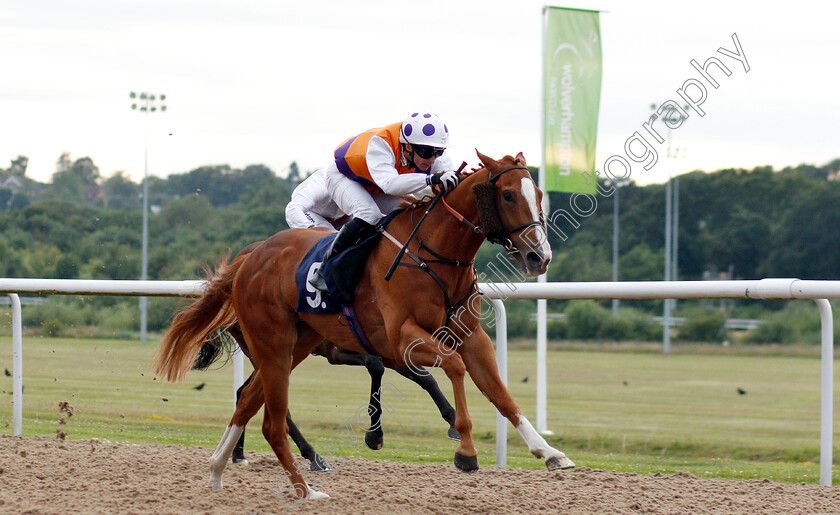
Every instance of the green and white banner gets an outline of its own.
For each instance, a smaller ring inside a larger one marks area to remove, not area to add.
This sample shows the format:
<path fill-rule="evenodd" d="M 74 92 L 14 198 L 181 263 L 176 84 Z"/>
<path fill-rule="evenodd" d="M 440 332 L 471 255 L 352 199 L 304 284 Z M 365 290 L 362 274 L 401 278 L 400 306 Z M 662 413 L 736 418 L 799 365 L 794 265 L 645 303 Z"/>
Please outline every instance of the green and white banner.
<path fill-rule="evenodd" d="M 545 7 L 544 12 L 544 82 L 543 145 L 544 151 L 543 170 L 546 175 L 545 188 L 550 191 L 571 192 L 582 190 L 596 193 L 592 179 L 586 181 L 582 175 L 585 171 L 594 177 L 598 118 L 601 84 L 601 43 L 599 23 L 599 12 L 552 7 Z"/>

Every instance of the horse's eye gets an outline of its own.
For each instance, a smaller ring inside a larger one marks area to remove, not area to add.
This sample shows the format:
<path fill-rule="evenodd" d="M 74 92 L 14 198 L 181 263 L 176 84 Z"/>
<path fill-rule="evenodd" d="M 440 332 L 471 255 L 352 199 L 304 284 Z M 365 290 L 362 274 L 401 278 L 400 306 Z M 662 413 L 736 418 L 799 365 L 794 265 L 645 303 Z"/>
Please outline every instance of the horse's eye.
<path fill-rule="evenodd" d="M 512 202 L 514 198 L 513 194 L 510 192 L 504 192 L 503 195 L 503 199 L 508 202 Z"/>

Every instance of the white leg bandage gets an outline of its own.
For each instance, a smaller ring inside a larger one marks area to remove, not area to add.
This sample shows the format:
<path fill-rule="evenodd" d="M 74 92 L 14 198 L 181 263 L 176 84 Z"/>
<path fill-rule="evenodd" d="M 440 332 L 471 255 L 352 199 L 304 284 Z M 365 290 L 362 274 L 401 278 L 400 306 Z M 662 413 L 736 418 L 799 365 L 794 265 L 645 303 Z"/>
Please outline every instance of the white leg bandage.
<path fill-rule="evenodd" d="M 210 485 L 213 490 L 220 490 L 222 487 L 222 475 L 228 460 L 229 460 L 236 443 L 244 430 L 244 426 L 230 425 L 226 430 L 219 444 L 210 459 L 211 463 L 211 470 Z"/>

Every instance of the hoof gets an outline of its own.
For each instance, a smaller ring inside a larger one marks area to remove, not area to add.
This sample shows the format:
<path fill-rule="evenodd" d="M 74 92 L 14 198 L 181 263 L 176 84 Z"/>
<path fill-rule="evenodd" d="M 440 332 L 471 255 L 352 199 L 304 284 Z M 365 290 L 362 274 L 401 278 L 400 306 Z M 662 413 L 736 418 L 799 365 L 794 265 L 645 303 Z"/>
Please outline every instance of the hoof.
<path fill-rule="evenodd" d="M 373 450 L 380 450 L 383 446 L 383 435 L 381 431 L 366 431 L 365 438 L 365 442 L 368 447 Z"/>
<path fill-rule="evenodd" d="M 304 498 L 304 500 L 316 500 L 330 498 L 329 494 L 315 490 L 308 486 L 307 493 Z"/>
<path fill-rule="evenodd" d="M 469 457 L 462 455 L 456 451 L 454 459 L 454 463 L 457 468 L 465 472 L 469 472 L 474 471 L 479 469 L 479 467 L 477 455 Z"/>
<path fill-rule="evenodd" d="M 449 439 L 457 441 L 460 441 L 460 435 L 455 427 L 450 427 L 447 435 Z"/>
<path fill-rule="evenodd" d="M 317 472 L 325 472 L 333 470 L 328 464 L 321 456 L 316 454 L 314 459 L 310 460 L 310 470 Z"/>
<path fill-rule="evenodd" d="M 233 458 L 231 462 L 235 465 L 245 466 L 249 465 L 249 461 L 245 458 L 244 457 L 240 458 Z"/>
<path fill-rule="evenodd" d="M 221 478 L 216 479 L 211 477 L 210 482 L 209 480 L 209 485 L 211 489 L 217 491 L 222 489 L 222 483 Z"/>
<path fill-rule="evenodd" d="M 248 463 L 245 457 L 243 448 L 234 448 L 234 449 L 231 455 L 231 460 L 233 464 L 243 464 L 247 465 Z"/>
<path fill-rule="evenodd" d="M 546 460 L 546 466 L 548 470 L 563 470 L 575 468 L 575 464 L 570 459 L 565 456 L 562 452 L 560 455 L 551 457 Z"/>

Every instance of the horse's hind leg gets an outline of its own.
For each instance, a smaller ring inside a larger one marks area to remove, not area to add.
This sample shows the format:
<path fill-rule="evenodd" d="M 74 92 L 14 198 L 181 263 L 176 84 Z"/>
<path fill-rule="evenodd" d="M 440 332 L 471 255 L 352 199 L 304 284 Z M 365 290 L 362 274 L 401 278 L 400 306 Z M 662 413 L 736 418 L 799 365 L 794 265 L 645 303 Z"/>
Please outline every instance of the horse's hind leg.
<path fill-rule="evenodd" d="M 248 462 L 244 455 L 244 444 L 245 436 L 243 431 L 234 447 L 232 455 L 232 463 L 235 464 L 248 465 Z M 254 376 L 255 372 L 253 372 L 240 387 L 236 393 L 236 405 L 238 406 L 241 398 L 242 392 L 251 382 Z"/>
<path fill-rule="evenodd" d="M 219 444 L 210 459 L 211 463 L 211 469 L 210 486 L 215 490 L 222 489 L 222 475 L 228 460 L 231 456 L 233 450 L 243 433 L 246 424 L 256 413 L 263 404 L 263 391 L 260 371 L 256 370 L 252 375 L 250 383 L 242 389 L 240 398 L 237 403 L 235 412 Z"/>
<path fill-rule="evenodd" d="M 310 461 L 310 470 L 318 472 L 330 471 L 331 468 L 325 459 L 320 456 L 304 437 L 293 421 L 290 412 L 287 412 L 286 422 L 288 426 L 288 431 L 289 435 L 295 443 L 303 457 Z"/>
<path fill-rule="evenodd" d="M 380 357 L 348 350 L 342 348 L 329 341 L 324 341 L 317 346 L 317 353 L 324 356 L 331 365 L 365 366 L 371 378 L 371 391 L 368 409 L 368 413 L 371 418 L 371 426 L 365 430 L 365 443 L 371 450 L 380 450 L 383 446 L 383 432 L 381 426 L 381 417 L 382 413 L 380 397 L 381 393 L 381 384 L 384 371 L 383 361 Z"/>
<path fill-rule="evenodd" d="M 306 440 L 292 420 L 290 412 L 287 412 L 287 422 L 289 429 L 289 435 L 295 443 L 304 458 L 310 461 L 312 471 L 327 471 L 331 470 L 328 464 L 315 450 Z M 233 449 L 231 460 L 234 464 L 248 465 L 249 464 L 244 455 L 244 432 L 243 430 Z M 249 377 L 237 391 L 237 407 L 241 398 L 242 392 L 251 382 L 254 376 L 255 372 Z M 259 394 L 261 397 L 262 393 L 260 390 Z"/>
<path fill-rule="evenodd" d="M 245 320 L 245 316 L 240 316 L 240 324 L 250 347 L 254 361 L 261 374 L 265 407 L 262 430 L 264 436 L 274 451 L 290 480 L 297 496 L 306 499 L 317 499 L 329 497 L 327 494 L 313 490 L 306 481 L 301 471 L 295 464 L 289 441 L 287 419 L 288 407 L 289 377 L 292 369 L 306 357 L 319 340 L 315 332 L 306 326 L 296 326 L 293 313 L 273 312 L 269 315 L 253 310 L 246 314 L 251 320 Z"/>
<path fill-rule="evenodd" d="M 315 471 L 327 471 L 331 470 L 328 464 L 306 440 L 293 421 L 290 413 L 287 413 L 287 421 L 290 436 L 293 440 L 304 458 L 310 461 L 310 470 Z M 233 464 L 249 465 L 244 455 L 244 443 L 245 437 L 243 431 L 234 447 L 232 457 Z M 244 343 L 244 337 L 237 323 L 227 330 L 250 359 L 250 352 L 245 352 L 247 348 Z M 321 339 L 314 332 L 311 336 L 307 334 L 304 342 L 300 342 L 305 336 L 299 333 L 299 347 L 305 350 L 307 344 Z M 253 372 L 237 391 L 236 396 L 236 404 L 238 405 L 243 389 L 249 385 L 254 376 Z M 296 347 L 296 366 L 298 352 Z M 301 360 L 306 356 L 301 356 Z"/>
<path fill-rule="evenodd" d="M 383 432 L 381 424 L 382 409 L 380 400 L 381 392 L 381 384 L 384 371 L 384 366 L 380 357 L 368 355 L 363 355 L 364 361 L 364 365 L 368 371 L 371 378 L 371 391 L 368 409 L 369 414 L 371 418 L 371 426 L 365 432 L 365 442 L 368 447 L 373 450 L 380 450 L 383 446 Z"/>
<path fill-rule="evenodd" d="M 289 376 L 291 369 L 291 358 L 290 353 L 284 356 L 282 352 L 292 350 L 280 348 L 277 353 L 260 362 L 260 369 L 263 374 L 263 388 L 265 399 L 265 409 L 263 427 L 263 435 L 271 446 L 287 473 L 298 498 L 315 499 L 329 496 L 311 489 L 301 472 L 295 465 L 288 437 L 288 428 L 286 422 L 286 415 L 288 411 L 288 398 Z"/>

